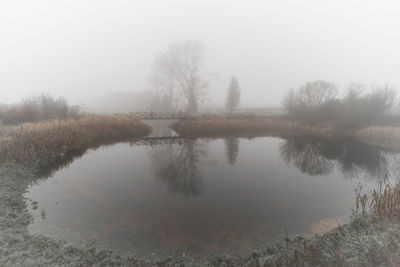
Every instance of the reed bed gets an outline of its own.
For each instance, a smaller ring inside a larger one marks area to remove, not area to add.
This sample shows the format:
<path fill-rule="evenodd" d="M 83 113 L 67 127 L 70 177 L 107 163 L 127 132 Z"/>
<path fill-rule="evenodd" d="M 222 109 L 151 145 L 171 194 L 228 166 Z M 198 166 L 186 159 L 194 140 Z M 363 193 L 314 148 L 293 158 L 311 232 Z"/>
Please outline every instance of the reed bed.
<path fill-rule="evenodd" d="M 332 129 L 329 127 L 314 126 L 286 120 L 267 119 L 255 118 L 241 119 L 225 117 L 219 117 L 215 116 L 213 117 L 206 117 L 195 119 L 182 120 L 173 126 L 174 130 L 183 136 L 207 136 L 230 135 L 257 135 L 261 134 L 285 136 L 302 135 L 330 136 Z"/>
<path fill-rule="evenodd" d="M 52 161 L 64 157 L 67 153 L 71 151 L 89 148 L 111 140 L 116 142 L 122 139 L 134 138 L 148 134 L 150 131 L 150 127 L 142 123 L 141 120 L 135 117 L 126 115 L 105 115 L 89 114 L 77 119 L 59 120 L 55 120 L 33 123 L 26 123 L 10 128 L 10 138 L 0 143 L 0 154 L 1 160 L 12 160 L 18 162 L 37 160 L 41 160 Z"/>
<path fill-rule="evenodd" d="M 383 177 L 385 178 L 379 180 L 377 188 L 371 191 L 369 194 L 365 193 L 361 193 L 361 188 L 355 188 L 356 198 L 356 208 L 358 213 L 360 208 L 363 215 L 367 213 L 368 211 L 376 217 L 379 218 L 390 219 L 395 218 L 400 219 L 400 180 L 392 184 L 389 180 L 387 176 Z"/>
<path fill-rule="evenodd" d="M 355 137 L 367 143 L 381 147 L 398 150 L 400 149 L 400 127 L 388 126 L 372 126 L 374 127 L 369 127 L 359 130 L 355 133 Z"/>
<path fill-rule="evenodd" d="M 399 141 L 400 139 L 400 127 L 392 127 L 388 126 L 388 127 L 375 126 L 373 127 L 368 127 L 360 130 L 356 132 L 357 137 L 364 139 L 376 140 L 377 141 L 381 140 L 390 141 Z"/>

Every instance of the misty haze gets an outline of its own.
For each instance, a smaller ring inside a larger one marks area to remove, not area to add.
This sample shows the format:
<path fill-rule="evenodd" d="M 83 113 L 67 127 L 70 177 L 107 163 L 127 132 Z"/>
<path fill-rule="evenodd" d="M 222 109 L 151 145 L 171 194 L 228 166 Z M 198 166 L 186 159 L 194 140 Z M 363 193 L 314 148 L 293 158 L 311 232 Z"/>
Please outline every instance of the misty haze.
<path fill-rule="evenodd" d="M 125 0 L 51 1 L 3 0 L 0 4 L 0 266 L 400 266 L 400 91 L 400 33 L 400 4 L 395 1 L 322 1 L 312 0 L 290 1 L 195 1 L 171 0 L 129 1 Z"/>

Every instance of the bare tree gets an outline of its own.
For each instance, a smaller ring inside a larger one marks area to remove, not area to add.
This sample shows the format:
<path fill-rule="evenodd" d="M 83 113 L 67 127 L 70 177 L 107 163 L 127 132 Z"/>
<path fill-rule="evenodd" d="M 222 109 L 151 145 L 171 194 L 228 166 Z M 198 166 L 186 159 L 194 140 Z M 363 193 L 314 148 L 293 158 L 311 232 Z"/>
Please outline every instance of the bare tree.
<path fill-rule="evenodd" d="M 282 105 L 289 115 L 296 116 L 294 115 L 299 116 L 300 112 L 301 114 L 300 110 L 304 109 L 305 105 L 302 103 L 300 98 L 298 92 L 293 89 L 292 89 L 287 92 L 282 101 Z"/>
<path fill-rule="evenodd" d="M 181 96 L 186 100 L 187 106 L 187 112 L 192 113 L 198 112 L 197 111 L 199 99 L 204 95 L 205 90 L 208 86 L 208 80 L 207 75 L 204 74 L 202 69 L 205 57 L 204 52 L 204 47 L 201 42 L 189 40 L 183 43 L 177 43 L 170 46 L 167 51 L 157 56 L 150 79 L 153 86 L 161 90 L 168 95 L 171 106 L 174 100 L 178 101 Z"/>
<path fill-rule="evenodd" d="M 233 110 L 239 105 L 240 101 L 240 89 L 238 81 L 236 77 L 232 77 L 230 82 L 230 86 L 228 87 L 226 103 L 226 108 L 230 111 L 228 112 L 233 113 Z"/>
<path fill-rule="evenodd" d="M 165 95 L 168 101 L 169 110 L 164 111 L 172 111 L 177 105 L 179 101 L 179 95 L 176 91 L 176 79 L 175 81 L 173 70 L 169 67 L 168 58 L 166 54 L 161 54 L 156 56 L 149 79 L 150 84 L 151 88 L 155 90 L 155 97 L 159 97 L 159 95 Z"/>
<path fill-rule="evenodd" d="M 309 82 L 302 86 L 296 90 L 290 90 L 284 98 L 282 104 L 289 114 L 296 118 L 302 119 L 311 122 L 316 122 L 319 118 L 319 112 L 323 106 L 335 99 L 338 93 L 338 90 L 335 84 L 328 82 L 320 80 Z"/>
<path fill-rule="evenodd" d="M 299 88 L 299 96 L 302 102 L 303 102 L 309 107 L 313 110 L 316 111 L 320 109 L 322 105 L 326 103 L 330 100 L 336 97 L 338 93 L 338 90 L 335 84 L 328 82 L 320 80 L 309 82 Z"/>

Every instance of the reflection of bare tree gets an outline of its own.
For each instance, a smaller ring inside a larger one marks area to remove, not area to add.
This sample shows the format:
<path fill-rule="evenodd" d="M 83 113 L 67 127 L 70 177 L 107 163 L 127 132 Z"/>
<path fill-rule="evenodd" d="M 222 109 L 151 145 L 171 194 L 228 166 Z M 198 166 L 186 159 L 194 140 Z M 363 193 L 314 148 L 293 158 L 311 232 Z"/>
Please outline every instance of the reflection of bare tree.
<path fill-rule="evenodd" d="M 362 143 L 358 142 L 352 142 L 347 144 L 347 148 L 343 149 L 343 153 L 337 159 L 340 168 L 344 176 L 349 177 L 357 177 L 363 174 L 371 178 L 378 178 L 383 176 L 388 173 L 388 168 L 386 158 L 386 154 L 383 152 L 372 148 Z"/>
<path fill-rule="evenodd" d="M 309 174 L 313 176 L 320 175 L 324 175 L 328 174 L 333 170 L 334 164 L 328 160 L 323 157 L 319 152 L 319 144 L 316 142 L 308 142 L 304 139 L 290 139 L 281 145 L 279 150 L 281 155 L 287 164 L 293 163 L 298 168 L 304 173 Z"/>
<path fill-rule="evenodd" d="M 206 155 L 206 150 L 204 144 L 194 140 L 187 139 L 182 142 L 182 145 L 177 145 L 169 144 L 157 147 L 150 151 L 150 157 L 152 161 L 156 177 L 161 181 L 167 184 L 170 192 L 183 194 L 186 197 L 198 195 L 202 192 L 202 179 L 199 173 L 197 166 L 200 162 L 201 158 Z"/>
<path fill-rule="evenodd" d="M 228 161 L 230 165 L 234 165 L 235 162 L 239 152 L 239 139 L 237 138 L 226 138 L 225 141 L 225 150 Z"/>
<path fill-rule="evenodd" d="M 384 152 L 374 149 L 363 143 L 355 141 L 345 140 L 331 140 L 315 138 L 296 138 L 288 140 L 280 146 L 280 153 L 286 163 L 292 163 L 303 172 L 312 175 L 324 175 L 328 174 L 332 171 L 335 164 L 336 164 L 344 176 L 349 178 L 358 177 L 363 173 L 370 177 L 380 177 L 389 171 L 387 164 L 386 155 Z"/>

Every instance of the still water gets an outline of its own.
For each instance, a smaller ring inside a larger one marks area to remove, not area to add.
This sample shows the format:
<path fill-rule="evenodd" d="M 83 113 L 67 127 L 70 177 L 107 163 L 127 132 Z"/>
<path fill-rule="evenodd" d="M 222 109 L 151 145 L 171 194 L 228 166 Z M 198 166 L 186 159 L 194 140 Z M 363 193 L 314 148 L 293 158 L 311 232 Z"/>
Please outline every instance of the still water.
<path fill-rule="evenodd" d="M 176 139 L 118 144 L 89 151 L 69 164 L 62 163 L 53 170 L 44 170 L 46 178 L 31 186 L 25 197 L 31 200 L 30 211 L 34 217 L 34 222 L 28 227 L 31 232 L 83 244 L 94 242 L 98 245 L 123 253 L 132 253 L 138 257 L 149 258 L 170 255 L 202 255 L 212 253 L 241 253 L 260 248 L 268 242 L 283 239 L 286 232 L 290 234 L 310 234 L 328 230 L 349 217 L 354 207 L 354 186 L 361 183 L 367 188 L 376 183 L 377 179 L 386 173 L 393 175 L 397 172 L 398 154 L 380 151 L 361 143 L 352 141 L 299 138 L 285 140 L 271 137 L 262 137 L 253 139 Z"/>

